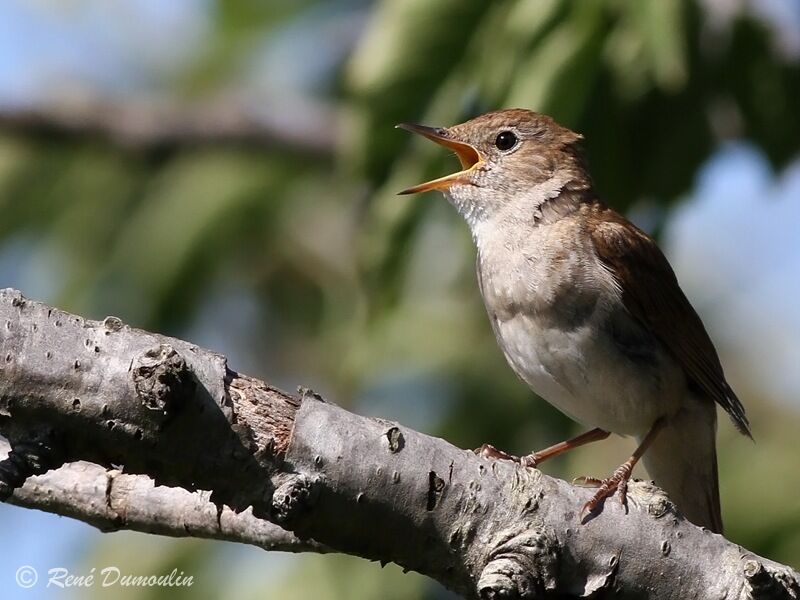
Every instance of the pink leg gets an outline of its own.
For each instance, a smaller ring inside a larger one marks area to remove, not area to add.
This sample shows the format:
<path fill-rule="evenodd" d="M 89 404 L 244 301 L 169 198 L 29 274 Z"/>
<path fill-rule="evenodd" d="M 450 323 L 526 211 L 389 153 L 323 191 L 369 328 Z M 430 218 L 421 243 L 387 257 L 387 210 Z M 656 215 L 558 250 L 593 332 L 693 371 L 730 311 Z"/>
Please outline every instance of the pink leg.
<path fill-rule="evenodd" d="M 627 508 L 627 488 L 633 469 L 655 438 L 664 425 L 664 419 L 659 419 L 654 424 L 642 442 L 628 460 L 615 470 L 611 477 L 602 480 L 590 477 L 579 477 L 573 483 L 595 487 L 599 488 L 593 497 L 583 507 L 581 514 L 594 512 L 605 499 L 613 495 L 615 491 L 619 491 L 620 502 Z"/>
<path fill-rule="evenodd" d="M 598 428 L 595 428 L 568 440 L 556 444 L 537 452 L 532 453 L 526 456 L 520 457 L 515 456 L 502 451 L 489 444 L 485 444 L 475 451 L 483 457 L 489 458 L 512 461 L 528 467 L 535 467 L 545 460 L 559 455 L 567 451 L 592 442 L 606 439 L 611 433 Z"/>

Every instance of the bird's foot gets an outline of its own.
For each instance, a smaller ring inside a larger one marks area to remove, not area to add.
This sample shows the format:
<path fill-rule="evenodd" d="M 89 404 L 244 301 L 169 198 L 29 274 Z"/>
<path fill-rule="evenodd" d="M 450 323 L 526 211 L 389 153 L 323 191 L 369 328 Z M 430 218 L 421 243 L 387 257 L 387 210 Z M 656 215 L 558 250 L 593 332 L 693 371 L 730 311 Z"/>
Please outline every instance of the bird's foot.
<path fill-rule="evenodd" d="M 581 515 L 593 513 L 603 502 L 607 498 L 611 497 L 616 492 L 618 492 L 620 501 L 627 513 L 627 494 L 628 482 L 632 476 L 633 464 L 629 462 L 623 463 L 608 479 L 599 479 L 591 477 L 580 477 L 573 480 L 573 484 L 581 486 L 598 488 L 596 493 L 583 507 L 581 511 Z"/>
<path fill-rule="evenodd" d="M 492 445 L 487 443 L 474 450 L 474 453 L 482 457 L 497 460 L 505 460 L 513 462 L 519 462 L 519 457 L 505 452 L 496 448 Z"/>
<path fill-rule="evenodd" d="M 538 461 L 535 453 L 520 457 L 510 454 L 498 449 L 490 444 L 484 444 L 473 451 L 481 457 L 498 460 L 505 460 L 517 463 L 525 467 L 537 467 Z"/>

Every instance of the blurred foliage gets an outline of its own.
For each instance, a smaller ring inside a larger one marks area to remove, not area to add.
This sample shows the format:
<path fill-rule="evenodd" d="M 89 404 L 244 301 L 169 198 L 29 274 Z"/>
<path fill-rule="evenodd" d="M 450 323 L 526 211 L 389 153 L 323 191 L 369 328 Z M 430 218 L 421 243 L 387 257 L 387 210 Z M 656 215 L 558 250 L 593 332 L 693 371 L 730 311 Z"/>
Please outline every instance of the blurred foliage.
<path fill-rule="evenodd" d="M 233 367 L 291 386 L 304 383 L 359 411 L 394 418 L 467 447 L 488 441 L 517 453 L 550 444 L 575 431 L 575 425 L 530 393 L 510 372 L 494 343 L 474 281 L 472 245 L 465 227 L 445 203 L 435 198 L 395 198 L 395 191 L 452 167 L 452 161 L 438 150 L 392 128 L 403 120 L 447 126 L 493 108 L 522 106 L 545 112 L 585 135 L 585 146 L 600 195 L 622 210 L 641 200 L 666 205 L 689 190 L 695 173 L 721 139 L 744 136 L 764 148 L 777 167 L 787 163 L 800 149 L 800 62 L 778 51 L 773 29 L 747 11 L 736 9 L 729 23 L 714 25 L 703 4 L 686 0 L 512 0 L 472 3 L 456 0 L 296 1 L 217 0 L 197 5 L 209 25 L 192 58 L 166 82 L 156 74 L 146 90 L 166 101 L 190 105 L 206 97 L 244 96 L 259 105 L 258 88 L 285 99 L 279 110 L 298 105 L 297 97 L 331 110 L 340 143 L 327 154 L 279 145 L 184 143 L 125 148 L 94 136 L 0 133 L 0 275 L 29 295 L 96 318 L 115 313 L 134 325 L 193 339 L 230 355 Z M 780 415 L 753 391 L 745 402 L 754 416 L 760 467 L 743 470 L 753 447 L 725 434 L 720 454 L 724 504 L 732 539 L 777 560 L 800 565 L 800 509 L 789 493 L 754 499 L 752 477 L 764 484 L 782 468 L 798 472 L 777 441 L 792 439 L 792 417 Z M 351 559 L 311 556 L 292 568 L 309 570 L 254 583 L 260 590 L 286 597 L 445 597 L 437 586 Z M 547 469 L 575 476 L 581 468 L 604 472 L 626 455 L 622 445 L 612 443 Z M 183 570 L 197 572 L 215 562 L 188 542 L 167 542 L 168 565 L 192 563 Z M 254 81 L 261 52 L 279 54 L 283 78 Z M 314 48 L 339 49 L 329 66 Z M 279 113 L 290 126 L 306 117 Z M 308 55 L 325 66 L 315 72 Z"/>
<path fill-rule="evenodd" d="M 354 55 L 348 74 L 357 109 L 347 128 L 348 163 L 358 165 L 376 187 L 373 228 L 364 255 L 369 270 L 379 276 L 375 286 L 387 293 L 395 293 L 391 279 L 403 275 L 398 256 L 408 256 L 407 245 L 414 240 L 408 229 L 422 218 L 416 205 L 390 206 L 387 197 L 407 182 L 419 180 L 428 174 L 435 147 L 420 152 L 415 143 L 391 133 L 391 124 L 416 119 L 438 125 L 452 124 L 497 107 L 523 106 L 546 113 L 585 136 L 584 145 L 600 196 L 622 210 L 641 197 L 670 201 L 687 190 L 700 163 L 710 153 L 718 136 L 744 135 L 767 149 L 778 165 L 797 154 L 800 117 L 790 99 L 800 97 L 800 70 L 797 63 L 777 60 L 765 25 L 739 18 L 723 33 L 711 34 L 698 4 L 679 0 L 580 2 L 560 0 L 479 3 L 486 11 L 479 20 L 461 20 L 463 7 L 433 21 L 404 13 L 415 3 L 397 0 L 382 3 L 363 43 Z M 414 144 L 413 155 L 399 154 L 410 143 Z M 459 27 L 447 28 L 443 36 L 441 24 L 459 22 Z M 374 39 L 383 43 L 379 52 L 369 42 Z M 383 177 L 393 168 L 397 176 Z"/>

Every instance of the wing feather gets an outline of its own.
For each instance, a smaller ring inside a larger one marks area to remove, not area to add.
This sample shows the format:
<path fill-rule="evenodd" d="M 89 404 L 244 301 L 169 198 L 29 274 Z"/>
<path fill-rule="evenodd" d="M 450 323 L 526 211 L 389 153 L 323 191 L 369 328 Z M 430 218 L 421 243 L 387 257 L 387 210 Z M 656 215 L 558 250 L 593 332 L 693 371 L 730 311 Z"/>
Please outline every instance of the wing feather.
<path fill-rule="evenodd" d="M 701 320 L 681 289 L 669 263 L 654 241 L 647 235 L 610 208 L 604 207 L 591 222 L 590 231 L 595 250 L 600 260 L 612 274 L 620 289 L 626 309 L 661 341 L 682 367 L 688 378 L 692 382 L 727 411 L 740 432 L 752 438 L 749 423 L 742 404 L 727 382 L 716 350 Z"/>

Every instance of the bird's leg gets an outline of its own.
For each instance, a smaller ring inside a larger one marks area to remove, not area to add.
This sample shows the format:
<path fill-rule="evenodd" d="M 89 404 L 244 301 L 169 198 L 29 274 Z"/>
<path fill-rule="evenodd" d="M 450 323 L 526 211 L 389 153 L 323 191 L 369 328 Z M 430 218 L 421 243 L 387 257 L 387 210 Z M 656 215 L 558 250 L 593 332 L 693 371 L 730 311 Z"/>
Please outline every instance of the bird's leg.
<path fill-rule="evenodd" d="M 559 455 L 571 449 L 596 441 L 606 439 L 611 433 L 599 428 L 596 428 L 579 435 L 575 437 L 522 457 L 515 456 L 502 451 L 489 444 L 485 444 L 475 451 L 480 455 L 487 458 L 506 460 L 517 462 L 524 466 L 531 467 L 535 467 L 545 460 Z"/>
<path fill-rule="evenodd" d="M 541 450 L 520 458 L 519 461 L 523 466 L 535 467 L 545 460 L 552 458 L 570 450 L 592 442 L 606 439 L 611 433 L 599 428 L 595 428 L 570 439 L 556 444 Z"/>
<path fill-rule="evenodd" d="M 574 480 L 573 484 L 595 487 L 599 488 L 592 498 L 583 506 L 581 514 L 594 512 L 597 507 L 607 498 L 613 495 L 618 490 L 621 504 L 627 509 L 627 485 L 635 466 L 651 444 L 665 423 L 664 419 L 658 419 L 653 425 L 641 443 L 628 460 L 615 470 L 611 477 L 602 480 L 590 477 L 579 477 Z"/>

